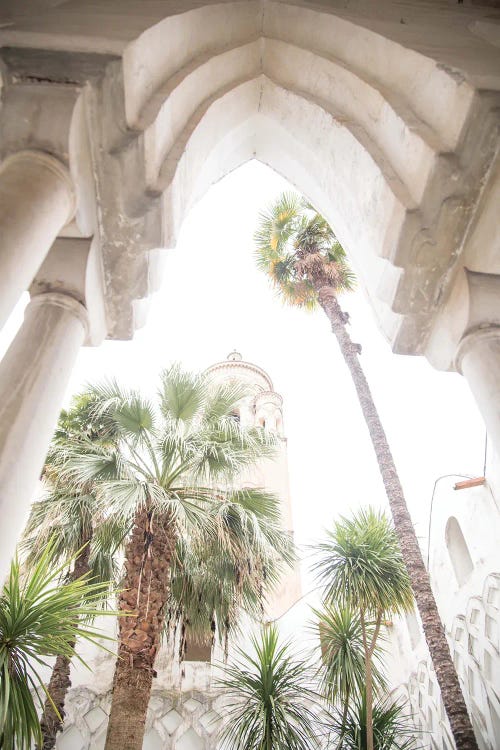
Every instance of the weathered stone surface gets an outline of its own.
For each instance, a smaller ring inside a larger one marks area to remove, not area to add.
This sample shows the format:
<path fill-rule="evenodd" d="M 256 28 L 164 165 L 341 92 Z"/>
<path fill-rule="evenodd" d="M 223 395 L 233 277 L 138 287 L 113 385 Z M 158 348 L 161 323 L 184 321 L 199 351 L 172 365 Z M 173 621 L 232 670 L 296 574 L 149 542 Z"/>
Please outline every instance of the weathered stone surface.
<path fill-rule="evenodd" d="M 85 714 L 84 719 L 91 733 L 95 733 L 106 719 L 107 717 L 106 713 L 98 706 L 92 709 L 87 713 Z"/>
<path fill-rule="evenodd" d="M 162 750 L 163 746 L 162 740 L 158 733 L 153 729 L 151 729 L 144 735 L 143 750 Z"/>
<path fill-rule="evenodd" d="M 85 745 L 83 736 L 79 730 L 74 725 L 61 734 L 57 740 L 57 746 L 58 750 L 84 750 Z"/>
<path fill-rule="evenodd" d="M 170 735 L 174 733 L 183 721 L 182 717 L 175 709 L 171 709 L 160 721 L 160 722 L 165 729 Z"/>
<path fill-rule="evenodd" d="M 176 750 L 204 750 L 205 744 L 203 740 L 194 730 L 195 729 L 190 728 L 187 732 L 180 737 L 176 744 Z"/>

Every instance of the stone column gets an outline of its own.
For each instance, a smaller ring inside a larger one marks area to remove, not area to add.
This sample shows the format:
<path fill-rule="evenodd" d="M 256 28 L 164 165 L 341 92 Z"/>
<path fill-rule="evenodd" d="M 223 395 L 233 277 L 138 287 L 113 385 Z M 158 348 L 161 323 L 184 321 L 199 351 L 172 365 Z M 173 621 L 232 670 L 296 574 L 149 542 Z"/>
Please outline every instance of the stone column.
<path fill-rule="evenodd" d="M 457 368 L 466 378 L 470 387 L 487 428 L 488 434 L 499 455 L 500 455 L 500 325 L 470 332 L 463 337 L 459 345 L 456 362 Z"/>
<path fill-rule="evenodd" d="M 40 151 L 20 151 L 6 158 L 0 167 L 0 329 L 23 291 L 27 290 L 53 242 L 62 227 L 72 219 L 75 209 L 75 197 L 69 171 L 58 159 Z"/>
<path fill-rule="evenodd" d="M 465 269 L 466 290 L 468 297 L 468 306 L 465 327 L 457 348 L 455 363 L 456 369 L 464 375 L 467 380 L 485 423 L 491 441 L 500 456 L 500 275 L 475 272 Z"/>
<path fill-rule="evenodd" d="M 41 294 L 32 298 L 26 310 L 24 321 L 15 339 L 0 363 L 0 583 L 4 578 L 17 542 L 28 515 L 29 507 L 36 489 L 50 440 L 58 418 L 64 393 L 78 352 L 85 339 L 88 325 L 86 309 L 73 297 L 58 292 Z"/>

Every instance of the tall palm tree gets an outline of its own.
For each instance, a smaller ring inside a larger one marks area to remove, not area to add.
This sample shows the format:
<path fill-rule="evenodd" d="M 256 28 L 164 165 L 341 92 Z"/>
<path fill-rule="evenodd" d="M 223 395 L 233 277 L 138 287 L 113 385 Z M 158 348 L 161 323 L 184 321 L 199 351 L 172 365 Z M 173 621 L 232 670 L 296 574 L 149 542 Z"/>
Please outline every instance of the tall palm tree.
<path fill-rule="evenodd" d="M 342 747 L 343 738 L 347 725 L 348 714 L 351 703 L 359 700 L 365 691 L 366 677 L 365 653 L 361 617 L 358 611 L 353 606 L 338 606 L 325 603 L 322 610 L 313 610 L 317 620 L 314 630 L 321 646 L 321 666 L 319 671 L 320 691 L 331 706 L 340 706 L 341 721 L 336 728 L 338 732 L 338 750 Z M 374 687 L 377 691 L 385 686 L 385 680 L 376 660 L 372 666 L 372 677 Z M 373 639 L 373 624 L 365 624 L 368 641 Z M 374 656 L 379 657 L 377 640 L 375 643 Z"/>
<path fill-rule="evenodd" d="M 102 647 L 103 634 L 84 621 L 100 612 L 103 601 L 108 595 L 108 584 L 90 583 L 85 576 L 68 582 L 65 586 L 60 586 L 60 577 L 72 561 L 66 559 L 60 567 L 53 566 L 50 544 L 32 568 L 23 576 L 17 558 L 12 562 L 9 576 L 0 597 L 0 749 L 5 750 L 30 750 L 34 741 L 40 746 L 43 740 L 37 707 L 43 707 L 45 697 L 50 696 L 38 669 L 48 666 L 46 659 L 63 655 L 69 660 L 76 656 L 75 641 L 77 635 Z"/>
<path fill-rule="evenodd" d="M 343 250 L 327 222 L 297 194 L 285 193 L 266 211 L 261 214 L 258 228 L 255 234 L 258 266 L 270 276 L 272 282 L 287 303 L 311 309 L 319 304 L 327 316 L 353 381 L 374 448 L 402 551 L 421 618 L 426 639 L 438 681 L 457 750 L 477 750 L 477 744 L 437 607 L 391 451 L 367 381 L 359 360 L 361 347 L 352 341 L 346 327 L 348 316 L 340 307 L 338 295 L 353 288 L 355 280 Z"/>
<path fill-rule="evenodd" d="M 243 427 L 232 416 L 247 390 L 237 383 L 214 384 L 208 375 L 192 375 L 174 366 L 162 374 L 158 401 L 155 405 L 135 391 L 124 391 L 116 383 L 93 388 L 94 412 L 114 434 L 115 445 L 80 444 L 68 457 L 63 474 L 78 487 L 90 481 L 99 483 L 98 494 L 112 515 L 130 521 L 131 531 L 125 543 L 125 567 L 119 606 L 130 615 L 119 619 L 119 643 L 106 745 L 106 750 L 141 750 L 146 715 L 154 674 L 154 665 L 170 595 L 172 566 L 180 534 L 190 532 L 213 539 L 232 561 L 253 557 L 290 559 L 290 539 L 280 526 L 277 499 L 258 489 L 238 491 L 230 488 L 241 472 L 260 458 L 273 455 L 276 438 L 259 428 Z M 242 580 L 251 578 L 253 566 L 242 566 L 240 571 Z"/>
<path fill-rule="evenodd" d="M 294 649 L 289 642 L 280 645 L 277 628 L 273 625 L 262 628 L 260 638 L 252 637 L 254 655 L 250 655 L 238 648 L 239 658 L 235 663 L 225 667 L 224 676 L 217 681 L 224 694 L 225 701 L 226 725 L 221 735 L 222 747 L 234 750 L 312 750 L 319 747 L 318 738 L 319 717 L 321 712 L 319 696 L 311 687 L 304 661 L 294 655 Z"/>
<path fill-rule="evenodd" d="M 64 586 L 84 576 L 88 576 L 95 583 L 107 584 L 110 593 L 117 579 L 116 555 L 120 549 L 127 530 L 123 523 L 111 516 L 97 498 L 91 482 L 74 489 L 61 475 L 68 452 L 81 442 L 89 439 L 102 442 L 110 440 L 101 425 L 92 419 L 91 410 L 92 399 L 89 394 L 83 393 L 74 398 L 71 409 L 62 412 L 43 472 L 43 488 L 40 499 L 33 503 L 21 547 L 26 556 L 27 566 L 34 566 L 43 550 L 50 549 L 50 560 L 53 566 L 60 566 L 65 559 L 72 559 L 71 569 L 64 571 Z M 57 733 L 62 730 L 65 715 L 64 706 L 66 695 L 71 686 L 70 675 L 71 661 L 70 656 L 67 652 L 57 655 L 48 686 L 48 694 L 41 718 L 43 740 L 39 750 L 52 750 L 55 746 Z M 75 647 L 75 640 L 69 646 Z"/>
<path fill-rule="evenodd" d="M 325 586 L 324 597 L 328 603 L 336 602 L 343 607 L 358 610 L 365 665 L 366 725 L 367 750 L 373 750 L 373 658 L 384 618 L 410 611 L 413 607 L 413 596 L 408 575 L 403 561 L 396 534 L 386 517 L 371 508 L 354 514 L 352 518 L 343 518 L 335 524 L 333 532 L 328 533 L 326 540 L 318 545 L 318 559 L 314 566 L 321 582 Z M 371 622 L 374 628 L 370 633 Z"/>

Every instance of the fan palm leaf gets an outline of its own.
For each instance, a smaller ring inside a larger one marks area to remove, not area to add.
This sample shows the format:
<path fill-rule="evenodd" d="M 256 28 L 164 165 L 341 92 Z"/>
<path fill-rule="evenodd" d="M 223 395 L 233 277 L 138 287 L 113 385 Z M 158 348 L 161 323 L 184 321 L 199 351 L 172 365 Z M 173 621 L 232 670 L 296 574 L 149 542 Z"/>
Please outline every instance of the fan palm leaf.
<path fill-rule="evenodd" d="M 92 446 L 91 441 L 81 440 L 66 445 L 61 475 L 75 488 L 91 485 L 100 504 L 112 518 L 130 529 L 125 548 L 125 574 L 119 608 L 133 615 L 120 621 L 120 641 L 106 749 L 141 747 L 154 663 L 167 611 L 173 624 L 192 618 L 200 634 L 215 618 L 226 635 L 243 603 L 254 611 L 266 588 L 277 579 L 278 567 L 292 558 L 290 539 L 281 528 L 275 500 L 262 491 L 254 489 L 238 493 L 233 489 L 243 470 L 274 453 L 277 437 L 262 428 L 244 427 L 232 417 L 242 398 L 250 395 L 247 388 L 237 383 L 215 384 L 207 374 L 187 373 L 177 364 L 162 372 L 157 402 L 143 398 L 139 392 L 110 383 L 90 387 L 93 419 L 103 424 L 114 439 Z M 186 603 L 187 594 L 199 599 L 202 574 L 208 575 L 206 565 L 192 549 L 185 572 L 178 558 L 181 538 L 186 546 L 201 539 L 213 562 L 224 555 L 229 562 L 224 589 L 219 603 L 213 595 L 209 610 Z M 177 606 L 171 591 L 172 573 L 176 575 Z"/>

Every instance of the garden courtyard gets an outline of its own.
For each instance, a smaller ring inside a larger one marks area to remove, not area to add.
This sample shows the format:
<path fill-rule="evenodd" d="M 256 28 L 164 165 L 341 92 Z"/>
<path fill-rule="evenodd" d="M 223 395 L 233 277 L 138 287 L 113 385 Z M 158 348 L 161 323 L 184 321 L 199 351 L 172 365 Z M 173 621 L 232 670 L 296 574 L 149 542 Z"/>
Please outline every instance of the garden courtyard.
<path fill-rule="evenodd" d="M 362 749 L 495 750 L 500 741 L 499 630 L 500 439 L 498 245 L 498 12 L 491 3 L 397 2 L 347 4 L 270 2 L 95 3 L 92 10 L 78 0 L 55 4 L 42 1 L 1 8 L 2 106 L 0 113 L 0 324 L 0 523 L 3 593 L 0 599 L 0 748 L 73 750 Z"/>

